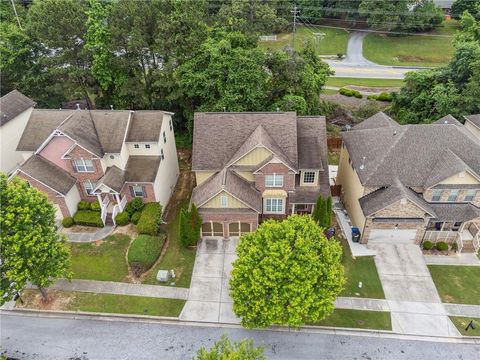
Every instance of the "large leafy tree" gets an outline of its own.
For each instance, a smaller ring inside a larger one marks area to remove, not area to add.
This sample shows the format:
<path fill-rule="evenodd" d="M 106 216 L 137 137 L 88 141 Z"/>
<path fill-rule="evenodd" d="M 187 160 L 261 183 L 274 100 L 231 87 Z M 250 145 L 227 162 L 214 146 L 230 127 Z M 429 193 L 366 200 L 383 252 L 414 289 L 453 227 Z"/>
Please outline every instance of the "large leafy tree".
<path fill-rule="evenodd" d="M 281 222 L 269 220 L 260 225 L 256 232 L 243 235 L 240 243 L 237 248 L 238 259 L 233 263 L 232 277 L 230 283 L 234 312 L 241 320 L 242 325 L 249 328 L 261 328 L 276 324 L 297 327 L 310 322 L 315 322 L 324 318 L 334 310 L 333 302 L 345 283 L 343 266 L 341 264 L 342 250 L 338 242 L 327 240 L 314 220 L 306 216 L 292 216 Z"/>
<path fill-rule="evenodd" d="M 359 14 L 367 19 L 367 22 L 370 27 L 389 31 L 425 31 L 431 29 L 443 21 L 443 11 L 434 5 L 433 0 L 393 0 L 389 1 L 381 0 L 363 0 L 359 7 Z"/>
<path fill-rule="evenodd" d="M 461 30 L 454 40 L 455 52 L 454 57 L 446 67 L 424 71 L 408 73 L 405 79 L 405 84 L 399 93 L 395 95 L 390 111 L 403 123 L 415 123 L 430 122 L 448 114 L 458 117 L 467 114 L 480 112 L 480 103 L 479 98 L 480 90 L 480 22 L 467 12 L 461 18 Z"/>
<path fill-rule="evenodd" d="M 254 347 L 254 344 L 252 340 L 243 340 L 232 344 L 226 335 L 223 335 L 213 346 L 209 351 L 203 347 L 198 351 L 195 360 L 264 360 L 267 358 L 263 355 L 264 349 L 260 347 Z"/>
<path fill-rule="evenodd" d="M 70 278 L 70 254 L 64 243 L 65 238 L 57 232 L 55 221 L 55 211 L 53 205 L 48 201 L 47 197 L 36 189 L 29 186 L 26 181 L 16 178 L 8 182 L 5 174 L 0 174 L 0 194 L 1 198 L 0 217 L 0 245 L 2 250 L 0 257 L 1 263 L 0 302 L 8 301 L 29 282 L 38 287 L 44 297 L 46 297 L 46 288 L 60 277 Z"/>
<path fill-rule="evenodd" d="M 460 19 L 464 12 L 467 11 L 472 15 L 478 20 L 480 20 L 480 12 L 477 7 L 478 3 L 477 1 L 467 0 L 457 0 L 452 4 L 451 11 L 452 17 L 456 19 Z"/>

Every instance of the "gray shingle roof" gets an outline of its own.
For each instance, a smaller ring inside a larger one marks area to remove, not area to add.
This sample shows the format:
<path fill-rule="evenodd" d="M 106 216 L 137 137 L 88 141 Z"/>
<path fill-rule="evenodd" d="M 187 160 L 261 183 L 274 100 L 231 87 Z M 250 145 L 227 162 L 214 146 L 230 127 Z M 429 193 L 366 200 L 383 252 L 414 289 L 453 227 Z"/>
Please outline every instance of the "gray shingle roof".
<path fill-rule="evenodd" d="M 117 192 L 120 192 L 124 184 L 125 180 L 125 172 L 116 166 L 110 166 L 106 171 L 104 175 L 97 183 L 97 188 L 102 184 Z"/>
<path fill-rule="evenodd" d="M 434 217 L 435 213 L 431 205 L 424 200 L 422 196 L 409 189 L 404 186 L 397 180 L 394 184 L 388 187 L 381 188 L 371 193 L 366 195 L 359 199 L 360 205 L 365 216 L 370 216 L 380 210 L 402 199 L 408 199 Z"/>
<path fill-rule="evenodd" d="M 8 93 L 0 98 L 0 126 L 2 126 L 26 110 L 34 106 L 36 103 L 31 99 L 16 90 L 12 90 L 12 91 Z"/>
<path fill-rule="evenodd" d="M 297 118 L 295 112 L 280 112 L 258 113 L 252 112 L 238 113 L 194 113 L 194 126 L 192 170 L 205 170 L 220 171 L 232 158 L 257 128 L 260 124 L 265 131 L 293 166 L 295 170 L 298 164 L 297 151 Z"/>
<path fill-rule="evenodd" d="M 63 195 L 66 195 L 69 191 L 76 183 L 76 179 L 63 169 L 46 159 L 38 155 L 32 155 L 26 162 L 22 164 L 19 170 L 24 173 L 46 185 Z"/>
<path fill-rule="evenodd" d="M 383 112 L 378 112 L 378 113 L 365 120 L 358 124 L 353 127 L 353 130 L 376 129 L 379 128 L 396 128 L 400 126 L 400 125 L 387 115 Z"/>
<path fill-rule="evenodd" d="M 132 117 L 130 127 L 127 135 L 126 142 L 155 142 L 159 140 L 160 134 L 161 129 L 163 120 L 164 112 L 160 111 L 135 111 Z"/>
<path fill-rule="evenodd" d="M 98 139 L 104 152 L 107 153 L 120 153 L 127 128 L 130 115 L 130 111 L 95 110 L 91 112 Z"/>
<path fill-rule="evenodd" d="M 93 120 L 92 112 L 85 110 L 78 110 L 73 112 L 72 116 L 67 119 L 58 126 L 58 130 L 72 138 L 83 147 L 99 157 L 103 157 L 104 152 L 97 133 Z"/>
<path fill-rule="evenodd" d="M 463 126 L 463 124 L 461 123 L 455 118 L 451 115 L 450 114 L 441 118 L 434 122 L 432 123 L 435 124 L 451 124 L 459 126 Z"/>
<path fill-rule="evenodd" d="M 161 160 L 161 156 L 130 156 L 128 160 L 126 165 L 125 176 L 125 181 L 132 182 L 154 182 L 158 171 Z"/>
<path fill-rule="evenodd" d="M 463 203 L 465 204 L 451 203 L 435 203 L 431 205 L 436 215 L 434 221 L 450 221 L 463 222 L 472 220 L 480 217 L 480 209 L 471 204 Z"/>
<path fill-rule="evenodd" d="M 298 144 L 298 155 L 299 169 L 328 169 L 327 158 L 326 123 L 325 117 L 321 116 L 322 117 L 298 117 L 297 122 Z"/>
<path fill-rule="evenodd" d="M 465 118 L 466 119 L 472 123 L 479 128 L 480 128 L 480 114 L 476 114 L 472 115 L 464 116 Z"/>
<path fill-rule="evenodd" d="M 74 110 L 58 110 L 34 109 L 17 146 L 17 151 L 36 151 L 53 131 L 66 119 L 73 114 Z"/>
<path fill-rule="evenodd" d="M 407 187 L 421 187 L 435 185 L 433 179 L 445 179 L 452 173 L 449 167 L 439 167 L 438 163 L 447 158 L 459 168 L 463 167 L 462 163 L 480 177 L 480 144 L 462 127 L 450 124 L 429 124 L 427 125 L 406 125 L 395 127 L 386 127 L 371 129 L 354 129 L 342 134 L 343 139 L 362 184 L 368 186 L 391 186 L 396 178 Z M 453 153 L 457 159 L 450 158 L 446 151 Z M 359 168 L 363 163 L 363 169 Z"/>
<path fill-rule="evenodd" d="M 253 209 L 258 212 L 262 212 L 262 200 L 261 193 L 257 190 L 248 182 L 237 175 L 232 171 L 224 168 L 223 170 L 214 175 L 193 190 L 192 197 L 192 202 L 199 206 L 201 205 L 218 193 L 223 190 L 231 194 L 242 201 Z"/>

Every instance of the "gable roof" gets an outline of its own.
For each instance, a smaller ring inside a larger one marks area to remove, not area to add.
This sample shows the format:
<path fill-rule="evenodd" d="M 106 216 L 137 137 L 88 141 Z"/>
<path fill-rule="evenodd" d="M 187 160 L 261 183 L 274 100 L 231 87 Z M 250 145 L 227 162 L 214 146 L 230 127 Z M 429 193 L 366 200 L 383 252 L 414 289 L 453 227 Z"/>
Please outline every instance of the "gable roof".
<path fill-rule="evenodd" d="M 376 129 L 379 128 L 396 128 L 400 126 L 400 125 L 387 115 L 381 111 L 370 117 L 361 122 L 353 127 L 353 130 Z"/>
<path fill-rule="evenodd" d="M 116 166 L 114 165 L 107 168 L 103 177 L 97 182 L 96 189 L 98 189 L 102 184 L 113 190 L 117 192 L 120 192 L 122 188 L 125 181 L 125 172 Z"/>
<path fill-rule="evenodd" d="M 66 195 L 75 184 L 76 183 L 76 179 L 63 169 L 46 159 L 38 155 L 33 155 L 22 164 L 18 170 L 37 180 L 63 195 Z"/>
<path fill-rule="evenodd" d="M 93 120 L 93 116 L 89 110 L 78 110 L 73 112 L 73 114 L 58 126 L 58 130 L 70 137 L 80 145 L 86 149 L 99 157 L 103 157 L 104 152 L 97 133 Z"/>
<path fill-rule="evenodd" d="M 430 186 L 434 178 L 442 180 L 452 175 L 450 167 L 443 167 L 437 163 L 446 158 L 458 168 L 468 167 L 475 175 L 480 176 L 480 143 L 470 136 L 465 128 L 450 124 L 426 124 L 424 125 L 408 125 L 359 130 L 355 128 L 342 134 L 345 145 L 362 184 L 368 186 L 390 186 L 397 179 L 407 187 L 421 187 Z M 456 156 L 445 154 L 447 149 Z"/>
<path fill-rule="evenodd" d="M 436 221 L 454 221 L 458 222 L 461 221 L 463 222 L 472 220 L 480 217 L 480 209 L 472 204 L 470 203 L 432 203 L 431 205 L 434 210 L 436 215 L 435 218 Z"/>
<path fill-rule="evenodd" d="M 131 123 L 129 129 L 126 139 L 127 142 L 156 142 L 159 140 L 164 114 L 164 112 L 160 111 L 134 111 L 132 115 Z"/>
<path fill-rule="evenodd" d="M 8 93 L 0 98 L 0 126 L 4 125 L 17 116 L 26 110 L 32 107 L 36 104 L 33 100 L 24 95 L 20 92 L 16 90 L 12 90 L 12 91 Z"/>
<path fill-rule="evenodd" d="M 129 156 L 126 166 L 125 171 L 125 181 L 132 182 L 154 182 L 161 162 L 161 156 Z"/>
<path fill-rule="evenodd" d="M 441 118 L 434 122 L 432 123 L 435 124 L 451 124 L 459 126 L 463 126 L 463 124 L 459 122 L 456 118 L 449 114 Z"/>
<path fill-rule="evenodd" d="M 223 113 L 194 113 L 194 125 L 192 170 L 203 170 L 220 171 L 228 164 L 247 140 L 252 144 L 262 135 L 262 141 L 268 142 L 270 147 L 278 147 L 276 155 L 283 158 L 296 170 L 298 165 L 297 146 L 297 118 L 295 112 L 246 112 L 240 113 L 227 112 Z M 261 129 L 257 129 L 261 124 Z M 253 134 L 256 129 L 257 133 Z"/>
<path fill-rule="evenodd" d="M 200 206 L 222 191 L 226 191 L 253 209 L 258 212 L 262 212 L 262 202 L 261 193 L 249 183 L 237 175 L 232 171 L 228 169 L 223 169 L 223 170 L 212 176 L 202 184 L 194 188 L 192 195 L 192 202 L 199 206 Z"/>
<path fill-rule="evenodd" d="M 480 114 L 474 114 L 472 115 L 464 116 L 464 118 L 473 124 L 477 127 L 480 128 Z"/>
<path fill-rule="evenodd" d="M 404 186 L 397 180 L 393 185 L 379 189 L 371 193 L 366 195 L 359 199 L 360 205 L 365 216 L 369 216 L 384 208 L 401 200 L 401 199 L 405 199 L 409 200 L 429 214 L 435 217 L 435 212 L 429 203 L 428 203 L 419 195 L 412 190 Z"/>
<path fill-rule="evenodd" d="M 316 169 L 323 170 L 328 168 L 327 159 L 327 155 L 326 124 L 325 117 L 321 116 L 316 117 L 298 117 L 297 120 L 298 146 L 298 165 L 299 169 Z"/>

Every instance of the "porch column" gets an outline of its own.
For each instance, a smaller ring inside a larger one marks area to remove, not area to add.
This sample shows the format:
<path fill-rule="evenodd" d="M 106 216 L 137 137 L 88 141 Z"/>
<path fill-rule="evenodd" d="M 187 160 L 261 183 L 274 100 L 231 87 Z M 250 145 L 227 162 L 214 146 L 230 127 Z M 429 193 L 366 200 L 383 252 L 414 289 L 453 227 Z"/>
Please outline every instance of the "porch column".
<path fill-rule="evenodd" d="M 97 195 L 97 199 L 100 205 L 101 207 L 102 205 L 102 200 L 101 195 L 99 192 Z"/>
<path fill-rule="evenodd" d="M 114 194 L 115 198 L 115 199 L 120 210 L 120 211 L 124 211 L 123 210 L 120 205 L 121 201 L 120 197 L 118 193 L 116 193 Z"/>
<path fill-rule="evenodd" d="M 295 203 L 293 203 L 292 206 L 292 213 L 290 214 L 294 215 L 295 213 Z"/>

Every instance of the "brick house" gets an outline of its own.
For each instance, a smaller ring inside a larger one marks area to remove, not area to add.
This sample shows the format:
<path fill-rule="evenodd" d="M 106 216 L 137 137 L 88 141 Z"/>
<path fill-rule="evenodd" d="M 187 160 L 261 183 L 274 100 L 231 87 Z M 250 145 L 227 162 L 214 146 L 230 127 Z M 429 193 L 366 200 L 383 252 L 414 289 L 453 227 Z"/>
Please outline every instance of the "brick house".
<path fill-rule="evenodd" d="M 166 207 L 174 188 L 179 172 L 171 113 L 159 111 L 69 110 L 55 110 L 33 109 L 15 151 L 23 157 L 24 161 L 13 174 L 25 179 L 33 186 L 46 193 L 57 209 L 57 219 L 74 215 L 80 200 L 99 201 L 101 205 L 101 216 L 104 223 L 113 222 L 116 214 L 124 209 L 126 202 L 136 197 L 140 197 L 146 202 L 158 202 Z"/>
<path fill-rule="evenodd" d="M 242 233 L 254 231 L 262 219 L 269 218 L 281 219 L 296 213 L 307 214 L 311 212 L 319 195 L 329 196 L 328 170 L 326 136 L 326 123 L 324 117 L 300 117 L 292 112 L 256 113 L 246 112 L 242 113 L 194 113 L 193 159 L 192 169 L 195 173 L 197 185 L 192 194 L 192 202 L 196 205 L 203 220 L 202 236 L 238 236 Z"/>
<path fill-rule="evenodd" d="M 361 230 L 361 243 L 393 241 L 420 243 L 425 240 L 436 241 L 456 242 L 460 250 L 478 250 L 480 238 L 480 142 L 469 129 L 451 116 L 447 116 L 431 124 L 415 125 L 400 125 L 381 112 L 359 124 L 343 134 L 343 143 L 336 183 L 342 186 L 341 198 L 353 224 Z"/>

